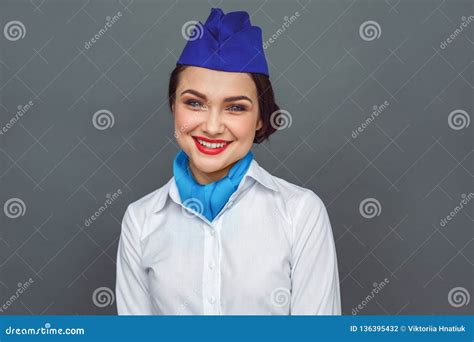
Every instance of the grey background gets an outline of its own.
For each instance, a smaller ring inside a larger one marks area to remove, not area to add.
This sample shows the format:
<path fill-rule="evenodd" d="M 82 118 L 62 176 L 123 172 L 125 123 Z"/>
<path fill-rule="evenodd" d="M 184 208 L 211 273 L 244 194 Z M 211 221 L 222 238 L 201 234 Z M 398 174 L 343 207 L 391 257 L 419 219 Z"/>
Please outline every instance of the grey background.
<path fill-rule="evenodd" d="M 212 6 L 222 7 L 225 12 L 244 9 L 250 13 L 252 21 L 263 28 L 265 41 L 281 28 L 287 15 L 301 14 L 266 50 L 272 80 L 279 105 L 290 113 L 293 125 L 273 135 L 270 142 L 254 148 L 257 160 L 272 174 L 313 190 L 322 198 L 328 209 L 337 246 L 342 295 L 343 313 L 348 315 L 372 292 L 374 282 L 390 281 L 358 314 L 472 314 L 473 284 L 473 206 L 471 202 L 443 227 L 439 224 L 473 188 L 472 126 L 453 130 L 447 119 L 453 110 L 464 110 L 470 118 L 473 112 L 473 22 L 443 49 L 439 46 L 462 23 L 462 16 L 474 15 L 472 1 L 191 1 L 0 1 L 0 126 L 5 126 L 15 114 L 18 106 L 33 101 L 34 105 L 0 139 L 0 307 L 16 292 L 17 286 L 31 279 L 35 282 L 1 314 L 116 314 L 115 298 L 110 297 L 103 308 L 94 301 L 94 290 L 104 287 L 114 290 L 117 247 L 122 216 L 128 204 L 163 185 L 172 175 L 171 163 L 178 149 L 173 137 L 172 122 L 166 100 L 168 76 L 185 43 L 180 29 L 190 20 L 205 20 Z M 7 40 L 2 28 L 13 19 L 23 22 L 26 33 L 23 39 Z M 104 130 L 96 129 L 92 121 L 93 114 L 105 108 L 114 115 L 114 126 Z M 119 10 L 123 16 L 88 50 L 83 45 Z M 365 41 L 358 28 L 369 19 L 377 22 L 382 30 L 377 40 Z M 390 104 L 355 140 L 350 134 L 370 116 L 373 105 Z M 376 198 L 381 208 L 377 217 L 364 218 L 358 207 L 365 198 Z M 123 194 L 89 227 L 84 222 L 119 188 Z M 21 199 L 25 204 L 21 217 L 9 218 L 3 205 L 11 198 Z M 462 286 L 464 294 L 461 306 L 450 304 L 449 291 Z"/>

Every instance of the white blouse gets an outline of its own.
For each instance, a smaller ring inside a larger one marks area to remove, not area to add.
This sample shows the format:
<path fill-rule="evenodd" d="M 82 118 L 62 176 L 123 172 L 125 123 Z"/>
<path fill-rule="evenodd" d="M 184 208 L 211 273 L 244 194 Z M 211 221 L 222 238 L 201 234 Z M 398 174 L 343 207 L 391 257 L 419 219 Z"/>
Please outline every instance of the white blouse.
<path fill-rule="evenodd" d="M 118 315 L 341 315 L 339 279 L 335 245 L 327 210 L 319 197 L 313 192 L 271 175 L 253 159 L 248 170 L 225 206 L 212 222 L 182 204 L 174 177 L 162 187 L 129 205 L 123 219 L 117 257 L 116 299 Z"/>

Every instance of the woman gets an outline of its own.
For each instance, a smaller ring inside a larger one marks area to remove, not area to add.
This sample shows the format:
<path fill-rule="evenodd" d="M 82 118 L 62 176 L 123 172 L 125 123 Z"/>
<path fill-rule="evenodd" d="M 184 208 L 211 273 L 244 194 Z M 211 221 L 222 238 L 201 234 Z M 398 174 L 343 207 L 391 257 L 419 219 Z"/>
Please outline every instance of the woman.
<path fill-rule="evenodd" d="M 271 175 L 256 162 L 251 151 L 252 144 L 264 142 L 278 127 L 271 116 L 279 110 L 274 99 L 262 45 L 261 29 L 251 25 L 248 14 L 242 11 L 225 14 L 219 9 L 213 8 L 205 24 L 196 26 L 193 38 L 188 41 L 170 78 L 169 100 L 175 123 L 175 137 L 181 149 L 174 160 L 172 179 L 162 187 L 129 205 L 123 220 L 118 252 L 116 293 L 118 314 L 159 315 L 187 314 L 234 315 L 254 314 L 273 315 L 328 315 L 341 313 L 339 281 L 334 240 L 326 208 L 320 198 L 313 192 Z"/>

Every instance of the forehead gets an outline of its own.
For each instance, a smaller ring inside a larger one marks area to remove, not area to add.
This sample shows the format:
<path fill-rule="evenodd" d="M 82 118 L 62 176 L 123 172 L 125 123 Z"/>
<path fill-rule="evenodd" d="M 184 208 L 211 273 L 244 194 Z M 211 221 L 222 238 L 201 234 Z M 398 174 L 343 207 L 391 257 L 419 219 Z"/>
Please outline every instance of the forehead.
<path fill-rule="evenodd" d="M 178 93 L 186 89 L 191 89 L 196 90 L 204 94 L 210 98 L 216 98 L 222 96 L 235 96 L 244 95 L 250 97 L 256 97 L 256 87 L 254 81 L 248 73 L 227 72 L 214 70 L 198 67 L 190 66 L 181 72 L 177 89 Z"/>

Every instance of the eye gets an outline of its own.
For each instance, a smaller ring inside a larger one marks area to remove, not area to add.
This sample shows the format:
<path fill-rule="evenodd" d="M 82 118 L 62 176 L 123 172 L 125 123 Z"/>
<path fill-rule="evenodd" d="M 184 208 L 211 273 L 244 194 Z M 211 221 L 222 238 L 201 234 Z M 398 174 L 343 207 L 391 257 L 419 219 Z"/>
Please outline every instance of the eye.
<path fill-rule="evenodd" d="M 198 101 L 194 100 L 188 100 L 186 101 L 185 102 L 185 103 L 194 109 L 198 109 L 202 108 L 202 104 Z"/>
<path fill-rule="evenodd" d="M 240 111 L 245 111 L 246 109 L 246 107 L 241 105 L 232 105 L 228 107 L 227 106 L 227 110 L 239 112 Z"/>

